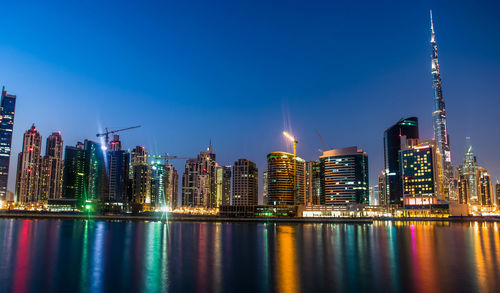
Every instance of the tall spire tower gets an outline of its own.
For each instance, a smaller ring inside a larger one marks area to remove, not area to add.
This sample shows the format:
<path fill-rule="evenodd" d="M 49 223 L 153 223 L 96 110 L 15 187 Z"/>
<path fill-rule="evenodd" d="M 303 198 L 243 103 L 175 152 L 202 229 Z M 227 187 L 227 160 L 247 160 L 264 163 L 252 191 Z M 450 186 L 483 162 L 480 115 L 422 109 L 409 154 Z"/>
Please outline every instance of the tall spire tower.
<path fill-rule="evenodd" d="M 442 81 L 439 67 L 437 46 L 436 42 L 432 16 L 432 9 L 430 12 L 431 29 L 432 63 L 431 62 L 432 70 L 434 98 L 433 127 L 435 141 L 441 155 L 441 160 L 444 178 L 445 188 L 448 188 L 451 184 L 453 176 L 453 169 L 451 161 L 451 157 L 449 139 L 447 128 L 446 117 L 445 102 L 442 93 Z"/>

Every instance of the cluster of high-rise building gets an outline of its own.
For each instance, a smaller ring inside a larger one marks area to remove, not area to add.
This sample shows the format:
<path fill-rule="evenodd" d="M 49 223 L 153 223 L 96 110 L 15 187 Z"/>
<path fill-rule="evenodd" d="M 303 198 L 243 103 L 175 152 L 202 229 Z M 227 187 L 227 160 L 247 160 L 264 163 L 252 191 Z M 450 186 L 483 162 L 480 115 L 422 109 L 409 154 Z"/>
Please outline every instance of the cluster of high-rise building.
<path fill-rule="evenodd" d="M 65 207 L 70 203 L 73 209 L 91 210 L 97 207 L 111 212 L 173 210 L 177 207 L 204 209 L 221 209 L 222 213 L 244 215 L 297 214 L 297 207 L 303 207 L 306 215 L 339 215 L 339 211 L 358 211 L 359 206 L 376 205 L 385 214 L 423 215 L 450 213 L 450 202 L 460 205 L 492 206 L 500 202 L 500 183 L 495 185 L 496 199 L 489 172 L 479 165 L 469 143 L 462 165 L 453 170 L 435 33 L 431 15 L 431 59 L 434 99 L 433 126 L 434 138 L 426 140 L 420 138 L 418 117 L 402 118 L 384 132 L 384 169 L 378 177 L 377 185 L 370 188 L 368 177 L 368 155 L 361 149 L 355 146 L 326 150 L 317 160 L 307 161 L 296 155 L 296 138 L 284 132 L 293 144 L 294 154 L 278 151 L 267 154 L 267 167 L 263 173 L 262 202 L 259 202 L 258 168 L 254 162 L 244 158 L 237 159 L 231 167 L 217 163 L 211 141 L 207 150 L 186 161 L 180 184 L 178 173 L 169 160 L 184 158 L 150 155 L 142 145 L 129 150 L 123 149 L 119 136 L 114 134 L 113 139 L 103 144 L 88 140 L 64 148 L 61 132 L 54 132 L 46 140 L 45 151 L 42 156 L 42 136 L 34 125 L 24 133 L 22 149 L 18 156 L 14 199 L 18 205 L 30 208 Z M 16 98 L 2 89 L 0 116 L 0 200 L 6 200 L 8 176 Z"/>

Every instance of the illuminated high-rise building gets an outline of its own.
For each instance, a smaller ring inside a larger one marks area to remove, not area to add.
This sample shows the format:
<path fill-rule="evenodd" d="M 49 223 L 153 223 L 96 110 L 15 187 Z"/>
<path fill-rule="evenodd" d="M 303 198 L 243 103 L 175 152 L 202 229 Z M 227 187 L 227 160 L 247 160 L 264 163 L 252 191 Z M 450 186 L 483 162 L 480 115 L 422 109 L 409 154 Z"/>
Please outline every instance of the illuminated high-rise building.
<path fill-rule="evenodd" d="M 129 174 L 130 184 L 130 196 L 129 201 L 133 212 L 144 210 L 149 210 L 151 207 L 151 180 L 152 172 L 151 166 L 147 163 L 148 154 L 144 146 L 136 146 L 131 153 L 131 161 Z"/>
<path fill-rule="evenodd" d="M 233 178 L 232 201 L 232 205 L 258 205 L 258 172 L 257 165 L 253 162 L 249 160 L 245 159 L 240 159 L 234 163 L 233 168 Z"/>
<path fill-rule="evenodd" d="M 104 201 L 108 205 L 114 206 L 117 209 L 122 209 L 127 204 L 129 192 L 128 192 L 130 161 L 130 154 L 126 151 L 121 149 L 121 142 L 118 135 L 115 135 L 113 141 L 110 142 L 106 152 L 107 166 L 107 184 L 108 186 Z"/>
<path fill-rule="evenodd" d="M 493 205 L 493 195 L 490 175 L 489 175 L 487 170 L 481 167 L 478 167 L 478 175 L 477 179 L 478 186 L 477 190 L 478 192 L 478 196 L 479 204 L 485 206 L 489 206 Z"/>
<path fill-rule="evenodd" d="M 379 205 L 384 206 L 385 206 L 388 204 L 387 195 L 387 190 L 386 175 L 384 171 L 382 171 L 380 175 L 378 177 L 378 193 L 379 197 L 378 199 Z"/>
<path fill-rule="evenodd" d="M 161 210 L 166 210 L 168 202 L 167 201 L 167 193 L 166 187 L 167 181 L 168 171 L 165 164 L 160 160 L 154 160 L 150 163 L 151 169 L 151 209 L 156 210 L 160 209 Z"/>
<path fill-rule="evenodd" d="M 16 96 L 8 94 L 5 90 L 5 86 L 2 89 L 0 105 L 0 200 L 6 200 L 7 191 L 10 160 L 12 139 L 12 135 L 14 123 L 15 108 L 16 102 Z"/>
<path fill-rule="evenodd" d="M 107 183 L 107 176 L 105 160 L 105 152 L 100 144 L 90 140 L 85 140 L 84 144 L 86 153 L 85 157 L 86 161 L 85 166 L 86 185 L 85 196 L 87 201 L 98 202 L 106 200 L 108 188 Z"/>
<path fill-rule="evenodd" d="M 384 159 L 386 182 L 386 205 L 392 205 L 401 206 L 403 197 L 399 157 L 399 151 L 406 145 L 408 140 L 419 139 L 418 118 L 416 117 L 410 117 L 408 118 L 399 120 L 399 121 L 384 132 Z"/>
<path fill-rule="evenodd" d="M 496 194 L 496 205 L 499 206 L 500 206 L 500 184 L 497 179 L 497 182 L 495 186 Z"/>
<path fill-rule="evenodd" d="M 348 147 L 325 151 L 320 158 L 321 174 L 321 204 L 328 205 L 369 204 L 368 160 L 368 156 L 363 150 L 356 147 Z"/>
<path fill-rule="evenodd" d="M 263 205 L 267 205 L 268 203 L 268 174 L 267 170 L 263 172 L 263 190 L 262 197 L 263 197 L 262 201 Z"/>
<path fill-rule="evenodd" d="M 216 166 L 216 178 L 217 200 L 217 206 L 226 205 L 231 205 L 231 166 Z"/>
<path fill-rule="evenodd" d="M 22 152 L 19 155 L 17 184 L 16 182 L 17 192 L 16 190 L 17 201 L 23 204 L 30 204 L 35 203 L 40 200 L 40 190 L 39 190 L 41 162 L 41 152 L 42 138 L 40 134 L 37 130 L 34 123 L 31 128 L 24 133 L 23 146 Z"/>
<path fill-rule="evenodd" d="M 53 132 L 47 139 L 45 156 L 42 158 L 40 187 L 41 189 L 41 198 L 45 200 L 48 199 L 59 199 L 62 195 L 62 183 L 63 161 L 63 141 L 60 132 Z"/>
<path fill-rule="evenodd" d="M 319 161 L 308 161 L 306 164 L 306 191 L 307 195 L 306 200 L 306 205 L 320 205 L 321 185 L 321 170 Z"/>
<path fill-rule="evenodd" d="M 305 185 L 305 161 L 301 158 L 285 152 L 273 152 L 267 155 L 268 166 L 267 171 L 267 179 L 268 185 L 267 187 L 268 205 L 297 205 L 297 199 L 305 199 L 306 192 Z"/>
<path fill-rule="evenodd" d="M 176 209 L 178 204 L 178 173 L 176 169 L 171 164 L 167 164 L 166 167 L 167 172 L 166 183 L 166 202 L 168 205 L 168 209 L 172 210 Z"/>
<path fill-rule="evenodd" d="M 431 25 L 431 43 L 432 51 L 431 62 L 433 82 L 434 101 L 433 124 L 434 136 L 439 152 L 441 155 L 441 164 L 443 171 L 444 188 L 445 188 L 444 192 L 452 197 L 455 197 L 452 189 L 453 171 L 447 125 L 445 103 L 442 91 L 442 79 L 439 66 L 437 46 L 431 11 L 430 15 Z"/>
<path fill-rule="evenodd" d="M 217 164 L 215 160 L 216 157 L 210 144 L 207 152 L 201 152 L 196 158 L 188 159 L 185 164 L 185 169 L 182 182 L 182 205 L 187 206 L 211 208 L 217 207 L 216 169 Z"/>
<path fill-rule="evenodd" d="M 440 154 L 433 140 L 428 142 L 422 142 L 410 145 L 400 151 L 401 171 L 403 188 L 404 206 L 425 206 L 437 204 L 438 200 L 443 200 L 445 197 L 441 167 L 441 159 Z"/>
<path fill-rule="evenodd" d="M 79 201 L 81 204 L 86 198 L 85 192 L 86 190 L 86 175 L 85 177 L 86 153 L 83 144 L 79 143 L 76 147 L 68 146 L 65 147 L 62 190 L 62 199 L 73 199 Z"/>
<path fill-rule="evenodd" d="M 122 145 L 118 135 L 115 134 L 112 141 L 109 142 L 107 148 L 108 151 L 119 151 L 122 149 Z"/>

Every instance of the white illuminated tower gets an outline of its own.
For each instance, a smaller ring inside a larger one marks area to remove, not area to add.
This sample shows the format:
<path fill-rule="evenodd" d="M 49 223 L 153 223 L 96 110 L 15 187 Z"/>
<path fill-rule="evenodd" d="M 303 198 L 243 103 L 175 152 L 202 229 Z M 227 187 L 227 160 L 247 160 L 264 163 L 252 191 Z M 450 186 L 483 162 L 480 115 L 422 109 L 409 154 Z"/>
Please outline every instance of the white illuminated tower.
<path fill-rule="evenodd" d="M 451 161 L 451 157 L 449 139 L 447 128 L 445 102 L 442 93 L 442 81 L 439 68 L 437 47 L 432 17 L 432 11 L 430 13 L 431 27 L 432 65 L 433 86 L 434 94 L 434 102 L 433 123 L 434 135 L 438 149 L 441 154 L 445 188 L 451 191 L 450 188 L 453 177 L 453 169 Z M 449 192 L 450 196 L 453 192 Z"/>

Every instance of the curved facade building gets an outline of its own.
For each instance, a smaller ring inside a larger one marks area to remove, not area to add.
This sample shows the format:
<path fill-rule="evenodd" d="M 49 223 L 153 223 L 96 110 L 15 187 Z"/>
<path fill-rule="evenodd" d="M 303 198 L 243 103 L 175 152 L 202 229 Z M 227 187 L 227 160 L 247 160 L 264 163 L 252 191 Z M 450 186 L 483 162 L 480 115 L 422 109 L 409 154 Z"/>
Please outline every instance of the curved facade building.
<path fill-rule="evenodd" d="M 267 173 L 268 178 L 267 191 L 268 200 L 267 204 L 272 205 L 292 205 L 301 204 L 306 195 L 305 190 L 305 162 L 301 157 L 296 157 L 292 154 L 284 152 L 273 152 L 267 155 L 268 166 Z M 297 178 L 294 180 L 294 175 Z"/>

